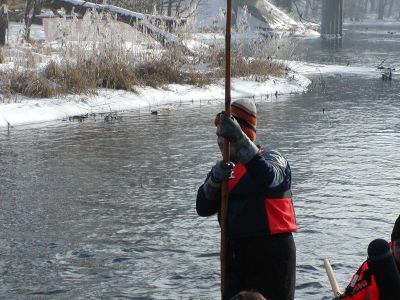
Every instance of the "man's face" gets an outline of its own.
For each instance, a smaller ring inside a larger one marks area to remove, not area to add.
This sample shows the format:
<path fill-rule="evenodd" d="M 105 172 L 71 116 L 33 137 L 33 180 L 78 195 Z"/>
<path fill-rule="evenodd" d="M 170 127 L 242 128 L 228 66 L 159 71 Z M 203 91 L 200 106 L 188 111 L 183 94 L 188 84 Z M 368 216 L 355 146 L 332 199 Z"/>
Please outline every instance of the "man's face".
<path fill-rule="evenodd" d="M 393 255 L 399 265 L 400 263 L 400 240 L 396 240 L 394 241 L 393 242 Z"/>

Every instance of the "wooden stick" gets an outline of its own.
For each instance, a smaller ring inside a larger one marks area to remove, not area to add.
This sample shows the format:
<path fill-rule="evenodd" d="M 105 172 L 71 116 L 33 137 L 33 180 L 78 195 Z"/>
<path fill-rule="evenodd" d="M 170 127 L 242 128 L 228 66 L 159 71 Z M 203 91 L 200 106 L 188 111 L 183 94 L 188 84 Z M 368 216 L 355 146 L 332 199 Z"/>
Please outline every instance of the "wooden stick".
<path fill-rule="evenodd" d="M 220 252 L 221 268 L 221 298 L 223 297 L 226 286 L 227 252 L 227 231 L 226 227 L 227 223 L 228 203 L 228 192 L 227 181 L 222 182 L 221 195 L 221 208 L 220 212 L 221 230 L 221 248 Z M 232 0 L 227 0 L 226 23 L 225 50 L 225 60 L 226 58 L 225 67 L 225 114 L 230 116 L 231 112 L 231 36 L 232 14 Z M 223 148 L 223 160 L 227 163 L 230 159 L 230 149 L 229 142 L 225 138 Z"/>
<path fill-rule="evenodd" d="M 331 285 L 331 287 L 335 297 L 337 297 L 341 295 L 342 294 L 338 285 L 334 272 L 328 259 L 324 259 L 324 264 L 326 272 L 328 276 L 329 281 Z"/>

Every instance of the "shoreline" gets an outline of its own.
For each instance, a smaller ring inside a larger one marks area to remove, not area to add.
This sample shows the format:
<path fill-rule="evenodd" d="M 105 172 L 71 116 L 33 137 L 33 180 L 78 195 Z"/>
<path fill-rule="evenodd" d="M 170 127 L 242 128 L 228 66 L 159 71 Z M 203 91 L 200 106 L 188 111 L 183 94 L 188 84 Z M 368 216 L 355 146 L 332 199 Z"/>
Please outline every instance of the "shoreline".
<path fill-rule="evenodd" d="M 168 106 L 172 106 L 176 104 L 190 104 L 194 103 L 224 101 L 225 97 L 224 80 L 219 80 L 217 83 L 203 87 L 173 84 L 157 89 L 149 87 L 138 88 L 138 93 L 129 92 L 124 90 L 98 89 L 96 95 L 87 94 L 77 95 L 69 95 L 57 98 L 39 99 L 21 97 L 17 102 L 0 104 L 0 129 L 19 126 L 41 124 L 49 122 L 64 121 L 74 117 L 97 114 L 116 114 L 129 111 L 145 112 L 150 114 L 152 110 L 156 110 Z M 232 78 L 232 101 L 239 98 L 253 98 L 256 102 L 274 100 L 277 96 L 306 93 L 312 82 L 307 76 L 314 75 L 341 74 L 352 74 L 367 77 L 376 77 L 376 69 L 371 67 L 363 67 L 336 65 L 325 65 L 295 61 L 286 61 L 285 64 L 292 70 L 285 78 L 271 77 L 268 81 L 258 82 L 247 79 Z"/>
<path fill-rule="evenodd" d="M 124 111 L 138 111 L 145 110 L 150 113 L 153 109 L 181 103 L 193 103 L 217 101 L 223 102 L 225 97 L 224 81 L 222 80 L 217 83 L 202 88 L 194 86 L 172 84 L 159 89 L 147 87 L 139 88 L 137 93 L 130 92 L 123 90 L 97 89 L 97 95 L 70 95 L 58 98 L 41 99 L 23 98 L 14 103 L 0 104 L 0 128 L 8 128 L 17 126 L 37 124 L 54 121 L 60 121 L 78 116 L 97 114 L 117 113 Z M 302 75 L 291 72 L 289 77 L 285 78 L 272 77 L 265 82 L 257 82 L 244 79 L 232 78 L 232 100 L 240 98 L 253 98 L 259 101 L 282 95 L 306 92 L 312 81 Z"/>

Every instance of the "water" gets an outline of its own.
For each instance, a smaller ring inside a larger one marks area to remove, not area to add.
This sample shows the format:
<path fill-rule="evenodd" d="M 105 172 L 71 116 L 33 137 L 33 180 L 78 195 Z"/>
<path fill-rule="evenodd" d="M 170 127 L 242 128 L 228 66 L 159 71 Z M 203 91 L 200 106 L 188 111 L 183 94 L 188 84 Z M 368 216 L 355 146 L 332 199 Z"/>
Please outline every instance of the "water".
<path fill-rule="evenodd" d="M 107 124 L 100 119 L 41 127 L 16 128 L 0 134 L 0 298 L 15 299 L 219 299 L 219 230 L 216 217 L 198 218 L 195 211 L 195 199 L 197 188 L 214 162 L 220 157 L 216 143 L 212 116 L 223 108 L 221 103 L 178 106 L 157 115 L 132 113 Z M 400 179 L 400 155 L 398 149 L 400 142 L 400 86 L 398 78 L 388 84 L 377 78 L 342 74 L 316 77 L 313 91 L 308 94 L 265 100 L 259 104 L 258 142 L 285 153 L 292 166 L 294 202 L 300 230 L 295 235 L 298 257 L 296 299 L 331 299 L 331 291 L 323 266 L 323 258 L 330 258 L 342 289 L 364 259 L 369 242 L 375 238 L 389 238 L 393 223 L 400 211 L 397 196 Z M 350 28 L 341 49 L 331 50 L 330 55 L 337 63 L 344 52 L 356 65 L 365 60 L 356 50 L 370 47 L 394 62 L 399 53 L 399 36 L 382 44 L 363 39 L 363 34 L 353 35 L 357 28 Z M 306 41 L 320 62 L 325 52 L 318 41 Z M 375 54 L 364 54 L 366 65 L 375 62 Z M 387 29 L 374 28 L 383 36 Z M 353 42 L 358 36 L 363 46 Z"/>

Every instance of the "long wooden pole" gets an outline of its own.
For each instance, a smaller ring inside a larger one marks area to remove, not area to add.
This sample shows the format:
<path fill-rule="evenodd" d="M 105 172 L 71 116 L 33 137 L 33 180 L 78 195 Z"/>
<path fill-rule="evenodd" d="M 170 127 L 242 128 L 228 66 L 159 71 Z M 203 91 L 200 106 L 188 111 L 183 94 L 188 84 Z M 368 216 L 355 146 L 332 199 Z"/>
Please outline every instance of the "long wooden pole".
<path fill-rule="evenodd" d="M 324 259 L 324 265 L 326 272 L 328 276 L 329 281 L 331 285 L 331 287 L 335 297 L 337 297 L 341 295 L 341 292 L 339 286 L 332 268 L 330 263 L 328 259 Z"/>
<path fill-rule="evenodd" d="M 223 297 L 227 282 L 226 274 L 227 264 L 227 226 L 228 198 L 228 192 L 227 181 L 222 182 L 221 197 L 221 208 L 220 212 L 221 234 L 221 248 L 220 252 L 221 268 L 221 298 Z M 225 109 L 224 111 L 229 117 L 231 113 L 231 37 L 232 15 L 232 0 L 227 0 L 226 23 L 225 48 Z M 230 150 L 229 141 L 225 140 L 223 147 L 223 158 L 226 163 L 230 160 Z"/>

